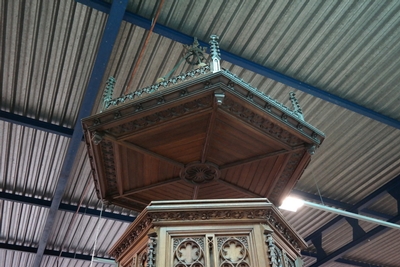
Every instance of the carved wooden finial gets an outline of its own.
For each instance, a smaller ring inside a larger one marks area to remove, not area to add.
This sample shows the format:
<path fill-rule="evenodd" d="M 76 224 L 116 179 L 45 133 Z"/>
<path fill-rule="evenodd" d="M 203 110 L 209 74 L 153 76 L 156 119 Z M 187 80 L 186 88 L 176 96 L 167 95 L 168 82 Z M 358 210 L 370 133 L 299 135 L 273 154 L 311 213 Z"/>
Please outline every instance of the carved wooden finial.
<path fill-rule="evenodd" d="M 106 83 L 106 87 L 104 91 L 103 98 L 103 103 L 102 112 L 110 106 L 110 102 L 112 99 L 113 92 L 115 84 L 116 81 L 114 77 L 109 77 Z"/>
<path fill-rule="evenodd" d="M 212 72 L 217 72 L 221 70 L 220 63 L 221 57 L 220 59 L 220 55 L 219 42 L 218 44 L 219 37 L 216 35 L 211 35 L 210 37 L 211 39 L 209 43 L 211 44 L 210 49 L 211 59 L 210 68 Z"/>
<path fill-rule="evenodd" d="M 302 110 L 295 96 L 295 94 L 294 92 L 290 92 L 289 95 L 290 96 L 289 99 L 291 100 L 293 108 L 293 112 L 301 119 L 304 120 L 304 116 L 303 115 Z"/>

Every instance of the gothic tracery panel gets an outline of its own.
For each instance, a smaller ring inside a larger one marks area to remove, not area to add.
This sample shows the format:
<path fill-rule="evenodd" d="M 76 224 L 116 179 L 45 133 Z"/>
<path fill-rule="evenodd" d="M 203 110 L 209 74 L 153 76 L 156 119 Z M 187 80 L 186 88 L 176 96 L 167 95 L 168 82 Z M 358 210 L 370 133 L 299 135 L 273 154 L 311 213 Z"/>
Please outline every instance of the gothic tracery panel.
<path fill-rule="evenodd" d="M 250 267 L 250 258 L 248 249 L 248 238 L 243 236 L 241 237 L 217 237 L 218 252 L 219 262 L 219 267 Z"/>
<path fill-rule="evenodd" d="M 192 238 L 174 238 L 173 240 L 174 258 L 174 262 L 173 267 L 205 267 L 204 239 L 203 237 L 194 237 Z"/>

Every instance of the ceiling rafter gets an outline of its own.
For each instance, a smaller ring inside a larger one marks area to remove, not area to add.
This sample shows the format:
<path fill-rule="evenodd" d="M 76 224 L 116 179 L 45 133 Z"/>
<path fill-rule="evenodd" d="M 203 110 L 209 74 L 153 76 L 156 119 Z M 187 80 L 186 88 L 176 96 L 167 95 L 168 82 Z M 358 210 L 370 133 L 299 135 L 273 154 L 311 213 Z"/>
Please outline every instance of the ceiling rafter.
<path fill-rule="evenodd" d="M 73 129 L 46 122 L 31 118 L 27 117 L 0 110 L 0 120 L 7 121 L 7 122 L 28 127 L 39 130 L 56 134 L 70 138 L 71 138 L 73 133 Z"/>
<path fill-rule="evenodd" d="M 354 205 L 346 209 L 348 211 L 357 213 L 361 210 L 367 207 L 373 203 L 379 200 L 384 196 L 388 194 L 388 190 L 390 190 L 396 187 L 400 186 L 400 175 L 399 175 L 393 179 L 389 182 L 379 188 Z M 309 241 L 318 236 L 325 231 L 340 221 L 344 219 L 344 216 L 339 215 L 329 222 L 305 238 L 306 241 Z"/>
<path fill-rule="evenodd" d="M 85 207 L 77 207 L 79 206 L 64 203 L 60 203 L 58 210 L 63 211 L 70 212 L 74 212 L 78 211 L 79 214 L 91 216 L 95 217 L 99 217 L 101 212 L 104 219 L 108 219 L 130 223 L 134 221 L 136 217 L 111 212 L 103 211 L 96 209 Z M 30 197 L 14 194 L 4 192 L 0 192 L 0 199 L 7 201 L 17 202 L 19 203 L 47 208 L 51 207 L 51 201 L 47 200 Z"/>
<path fill-rule="evenodd" d="M 44 254 L 44 255 L 51 256 L 59 256 L 62 258 L 90 261 L 92 260 L 92 256 L 84 254 L 67 252 L 62 252 L 55 250 L 45 249 Z M 29 246 L 18 245 L 5 243 L 0 243 L 0 249 L 4 249 L 23 252 L 30 253 L 36 253 L 37 249 L 33 247 Z M 95 257 L 98 259 L 111 260 L 110 258 L 99 257 Z"/>

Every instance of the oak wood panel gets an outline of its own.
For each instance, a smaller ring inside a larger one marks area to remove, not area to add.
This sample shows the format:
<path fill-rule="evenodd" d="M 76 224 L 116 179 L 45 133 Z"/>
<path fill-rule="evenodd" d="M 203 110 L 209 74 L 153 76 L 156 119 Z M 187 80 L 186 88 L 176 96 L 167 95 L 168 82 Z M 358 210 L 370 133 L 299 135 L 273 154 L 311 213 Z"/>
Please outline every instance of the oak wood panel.
<path fill-rule="evenodd" d="M 198 199 L 215 199 L 222 198 L 220 199 L 227 198 L 241 198 L 248 197 L 250 196 L 244 193 L 227 186 L 216 181 L 215 182 L 211 182 L 200 186 L 198 194 Z"/>
<path fill-rule="evenodd" d="M 138 144 L 148 149 L 152 150 L 160 146 L 167 144 L 178 142 L 182 139 L 191 137 L 196 135 L 200 133 L 206 133 L 207 127 L 207 123 L 209 119 L 210 114 L 203 114 L 198 117 L 194 117 L 190 120 L 179 121 L 175 121 L 174 123 L 164 125 L 154 129 L 150 129 L 125 139 L 131 142 Z"/>
<path fill-rule="evenodd" d="M 122 156 L 123 175 L 124 191 L 145 186 L 179 176 L 180 168 L 167 162 L 158 159 L 148 155 L 142 154 L 136 151 L 124 147 L 120 149 Z"/>
<path fill-rule="evenodd" d="M 144 199 L 149 200 L 149 203 L 152 200 L 157 200 L 180 199 L 191 199 L 193 193 L 194 187 L 195 186 L 188 183 L 181 181 L 183 182 L 177 182 L 173 184 L 162 186 L 164 187 L 157 188 L 150 190 L 144 191 L 133 195 L 133 197 L 136 197 Z"/>
<path fill-rule="evenodd" d="M 218 162 L 220 165 L 261 155 L 277 151 L 282 149 L 281 147 L 260 133 L 256 133 L 250 137 L 243 122 L 239 125 L 235 125 L 224 116 L 223 115 L 216 118 L 213 134 L 210 143 L 209 155 L 208 160 L 214 162 Z"/>

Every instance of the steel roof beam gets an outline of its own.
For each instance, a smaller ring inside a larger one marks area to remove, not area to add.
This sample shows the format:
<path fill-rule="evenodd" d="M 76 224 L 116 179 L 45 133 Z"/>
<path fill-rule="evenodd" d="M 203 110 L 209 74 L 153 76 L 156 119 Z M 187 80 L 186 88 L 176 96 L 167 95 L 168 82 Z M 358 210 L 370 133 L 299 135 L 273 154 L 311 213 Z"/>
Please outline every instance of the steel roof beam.
<path fill-rule="evenodd" d="M 337 200 L 329 199 L 331 198 L 322 197 L 322 201 L 320 196 L 305 192 L 301 191 L 302 190 L 293 189 L 290 194 L 301 199 L 306 200 L 313 201 L 337 208 L 345 210 L 350 210 L 354 209 L 353 205 L 348 204 Z M 385 220 L 389 220 L 392 216 L 379 212 L 365 208 L 359 210 L 359 213 L 368 216 Z"/>
<path fill-rule="evenodd" d="M 357 213 L 361 210 L 363 210 L 370 205 L 375 202 L 379 200 L 384 196 L 388 194 L 388 191 L 400 186 L 400 175 L 393 179 L 389 182 L 382 186 L 360 201 L 354 205 L 350 208 L 346 209 L 348 211 Z M 309 241 L 319 236 L 323 232 L 330 228 L 345 218 L 343 216 L 339 215 L 311 234 L 304 239 L 307 241 Z"/>
<path fill-rule="evenodd" d="M 51 201 L 30 197 L 2 192 L 0 192 L 0 199 L 16 202 L 24 204 L 33 205 L 48 208 L 51 206 Z M 85 207 L 81 207 L 78 209 L 78 206 L 64 203 L 60 203 L 58 210 L 69 212 L 76 212 L 78 210 L 79 214 L 86 215 L 94 217 L 99 217 L 101 212 L 100 210 Z M 125 215 L 104 211 L 103 210 L 102 215 L 103 218 L 130 223 L 134 221 L 136 217 Z"/>
<path fill-rule="evenodd" d="M 73 129 L 61 126 L 31 118 L 23 116 L 0 110 L 0 119 L 11 123 L 24 126 L 51 133 L 60 135 L 71 138 L 73 133 Z"/>
<path fill-rule="evenodd" d="M 355 103 L 303 82 L 251 61 L 221 49 L 221 58 L 231 63 L 269 78 L 286 85 L 304 92 L 326 101 L 337 105 L 367 117 L 398 129 L 400 129 L 400 122 L 390 117 L 384 115 Z M 171 28 L 156 23 L 153 32 L 165 37 L 184 44 L 191 44 L 193 41 L 193 37 L 182 33 Z M 123 19 L 130 23 L 149 30 L 153 21 L 130 12 L 126 11 Z M 78 2 L 103 12 L 108 13 L 111 5 L 103 1 L 95 0 L 75 0 Z M 207 43 L 199 41 L 200 45 L 208 47 Z"/>
<path fill-rule="evenodd" d="M 71 141 L 70 141 L 57 184 L 50 208 L 41 237 L 38 244 L 38 248 L 33 265 L 33 267 L 40 267 L 50 234 L 55 223 L 56 215 L 64 193 L 70 173 L 74 163 L 83 135 L 81 120 L 90 115 L 95 103 L 97 94 L 99 90 L 116 39 L 121 25 L 126 8 L 128 0 L 121 0 L 117 1 L 113 1 L 101 40 L 94 64 L 91 76 L 81 104 Z"/>
<path fill-rule="evenodd" d="M 317 267 L 329 262 L 334 261 L 339 258 L 346 253 L 354 249 L 358 248 L 364 244 L 370 241 L 370 240 L 378 235 L 384 234 L 386 232 L 393 229 L 382 226 L 378 226 L 368 232 L 360 237 L 350 242 L 339 249 L 329 254 L 325 257 L 323 259 L 319 259 L 313 264 L 309 267 Z M 400 215 L 398 215 L 389 220 L 389 222 L 396 223 L 400 222 Z"/>
<path fill-rule="evenodd" d="M 62 252 L 60 256 L 60 251 L 47 249 L 44 251 L 44 255 L 53 256 L 59 256 L 63 258 L 74 259 L 80 260 L 91 261 L 92 257 L 91 255 L 79 254 L 80 253 Z M 36 253 L 37 249 L 37 248 L 19 245 L 3 243 L 0 243 L 0 249 L 3 249 L 17 251 L 31 253 Z M 99 259 L 110 260 L 110 258 L 98 257 L 95 258 Z"/>

